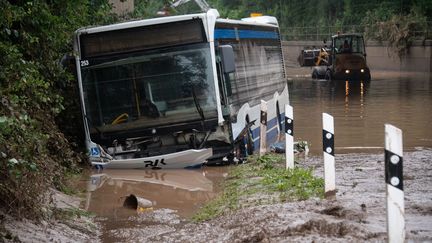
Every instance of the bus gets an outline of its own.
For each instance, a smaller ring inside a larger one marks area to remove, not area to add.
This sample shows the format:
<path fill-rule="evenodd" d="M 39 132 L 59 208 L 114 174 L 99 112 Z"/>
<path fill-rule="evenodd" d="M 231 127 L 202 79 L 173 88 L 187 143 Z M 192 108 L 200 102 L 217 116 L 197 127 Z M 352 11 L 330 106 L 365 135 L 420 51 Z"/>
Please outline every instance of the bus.
<path fill-rule="evenodd" d="M 259 147 L 260 121 L 260 100 L 267 102 L 267 142 L 276 141 L 283 125 L 284 107 L 288 102 L 288 90 L 277 18 L 269 16 L 232 20 L 219 18 L 217 10 L 211 9 L 203 13 L 164 17 L 126 22 L 103 26 L 82 28 L 75 31 L 74 42 L 75 59 L 85 135 L 90 163 L 99 168 L 185 168 L 199 166 L 205 163 L 218 163 L 242 160 Z"/>

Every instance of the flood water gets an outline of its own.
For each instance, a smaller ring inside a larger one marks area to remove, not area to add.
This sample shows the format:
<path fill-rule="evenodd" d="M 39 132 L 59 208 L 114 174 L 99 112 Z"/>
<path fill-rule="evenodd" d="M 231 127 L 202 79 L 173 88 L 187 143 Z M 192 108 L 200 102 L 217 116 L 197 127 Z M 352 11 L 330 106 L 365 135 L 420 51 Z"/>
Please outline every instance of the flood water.
<path fill-rule="evenodd" d="M 90 175 L 84 179 L 87 193 L 83 208 L 88 211 L 93 213 L 97 216 L 97 220 L 102 226 L 103 233 L 101 239 L 105 242 L 114 242 L 121 241 L 125 238 L 124 234 L 126 229 L 133 227 L 137 227 L 141 224 L 152 224 L 151 220 L 143 222 L 143 218 L 140 217 L 140 213 L 152 211 L 159 209 L 166 209 L 175 210 L 177 215 L 186 218 L 190 217 L 205 203 L 215 197 L 220 190 L 220 183 L 227 174 L 228 167 L 204 167 L 200 169 L 188 170 L 184 169 L 150 170 L 112 170 L 92 171 Z M 123 206 L 126 199 L 130 194 L 151 204 L 141 208 L 139 210 L 127 208 Z"/>
<path fill-rule="evenodd" d="M 335 133 L 335 153 L 364 152 L 375 152 L 382 151 L 384 144 L 384 124 L 389 123 L 403 130 L 403 150 L 412 150 L 417 147 L 432 147 L 432 81 L 429 73 L 376 72 L 372 74 L 372 79 L 369 83 L 340 81 L 336 82 L 330 82 L 323 80 L 313 80 L 309 78 L 293 78 L 289 83 L 290 101 L 294 111 L 294 132 L 295 140 L 305 140 L 312 144 L 310 148 L 313 154 L 322 154 L 322 112 L 328 113 L 334 117 Z"/>

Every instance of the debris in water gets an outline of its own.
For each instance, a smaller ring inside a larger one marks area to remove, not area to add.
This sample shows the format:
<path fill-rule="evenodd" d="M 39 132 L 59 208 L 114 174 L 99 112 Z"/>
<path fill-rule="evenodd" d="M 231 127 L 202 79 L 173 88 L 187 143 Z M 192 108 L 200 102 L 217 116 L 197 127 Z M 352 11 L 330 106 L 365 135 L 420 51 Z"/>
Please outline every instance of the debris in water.
<path fill-rule="evenodd" d="M 307 156 L 309 152 L 309 146 L 307 141 L 299 141 L 294 143 L 294 153 L 300 153 L 304 152 L 305 154 L 305 156 Z M 271 152 L 280 153 L 285 153 L 285 141 L 279 141 L 281 142 L 277 142 L 270 145 L 270 150 Z"/>
<path fill-rule="evenodd" d="M 130 194 L 132 195 L 127 196 L 123 204 L 123 207 L 133 209 L 139 211 L 137 212 L 142 212 L 150 210 L 154 209 L 153 208 L 153 203 L 149 200 L 135 196 L 136 195 Z"/>

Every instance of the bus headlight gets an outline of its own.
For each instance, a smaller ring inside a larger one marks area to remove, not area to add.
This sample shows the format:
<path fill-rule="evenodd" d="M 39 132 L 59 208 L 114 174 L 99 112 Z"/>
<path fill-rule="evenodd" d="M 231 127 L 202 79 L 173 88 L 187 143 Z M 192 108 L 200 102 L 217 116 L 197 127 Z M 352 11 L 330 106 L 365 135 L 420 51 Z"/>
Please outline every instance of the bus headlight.
<path fill-rule="evenodd" d="M 361 69 L 360 72 L 363 73 L 364 73 L 364 69 Z"/>
<path fill-rule="evenodd" d="M 345 70 L 345 73 L 348 74 L 350 73 L 350 70 L 346 69 L 348 70 Z"/>

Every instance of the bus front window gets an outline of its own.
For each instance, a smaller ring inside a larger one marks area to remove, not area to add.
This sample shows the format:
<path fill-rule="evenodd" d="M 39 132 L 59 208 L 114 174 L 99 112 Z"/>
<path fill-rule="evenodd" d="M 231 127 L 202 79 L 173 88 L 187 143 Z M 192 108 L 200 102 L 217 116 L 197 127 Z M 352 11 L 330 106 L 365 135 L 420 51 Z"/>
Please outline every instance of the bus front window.
<path fill-rule="evenodd" d="M 130 54 L 126 56 L 119 56 L 99 58 L 89 62 L 95 64 L 82 69 L 82 77 L 86 112 L 92 133 L 96 130 L 106 132 L 152 127 L 162 125 L 217 117 L 216 102 L 209 44 L 203 43 L 177 47 L 166 48 L 162 50 Z"/>

